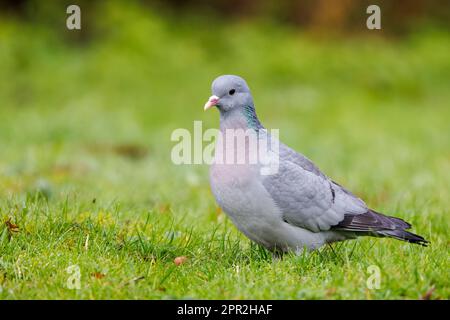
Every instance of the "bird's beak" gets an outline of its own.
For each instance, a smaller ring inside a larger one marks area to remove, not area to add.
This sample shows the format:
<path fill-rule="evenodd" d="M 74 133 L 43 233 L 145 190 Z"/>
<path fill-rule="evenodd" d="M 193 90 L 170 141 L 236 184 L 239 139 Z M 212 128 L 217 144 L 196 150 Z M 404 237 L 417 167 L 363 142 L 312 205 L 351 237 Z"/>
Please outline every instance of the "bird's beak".
<path fill-rule="evenodd" d="M 206 111 L 207 110 L 214 106 L 216 106 L 219 101 L 219 97 L 218 97 L 214 95 L 210 97 L 204 106 L 204 110 Z"/>

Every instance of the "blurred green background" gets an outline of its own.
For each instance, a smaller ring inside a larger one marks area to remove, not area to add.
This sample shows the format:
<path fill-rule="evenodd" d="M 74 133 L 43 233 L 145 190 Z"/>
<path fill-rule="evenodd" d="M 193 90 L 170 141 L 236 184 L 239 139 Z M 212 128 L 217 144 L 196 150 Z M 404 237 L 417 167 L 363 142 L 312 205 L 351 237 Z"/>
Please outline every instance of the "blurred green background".
<path fill-rule="evenodd" d="M 75 1 L 81 8 L 82 30 L 66 29 L 66 7 L 74 1 L 3 1 L 0 6 L 0 212 L 4 221 L 12 218 L 22 228 L 29 226 L 29 233 L 20 235 L 24 244 L 36 238 L 30 211 L 23 210 L 44 199 L 53 212 L 59 212 L 61 203 L 68 200 L 74 218 L 85 212 L 94 216 L 120 203 L 120 209 L 113 209 L 119 225 L 128 219 L 144 219 L 146 210 L 154 213 L 156 224 L 161 213 L 180 221 L 183 229 L 195 228 L 197 234 L 207 233 L 218 225 L 229 223 L 217 209 L 209 189 L 206 166 L 174 166 L 170 160 L 170 133 L 177 128 L 193 129 L 193 120 L 202 120 L 204 129 L 218 126 L 218 113 L 203 113 L 202 106 L 210 95 L 210 82 L 220 74 L 236 74 L 245 78 L 251 87 L 260 119 L 269 128 L 280 128 L 280 137 L 287 144 L 309 157 L 329 175 L 355 192 L 380 211 L 410 220 L 419 227 L 415 230 L 436 243 L 447 265 L 450 163 L 450 72 L 449 1 L 285 1 L 179 1 Z M 366 30 L 366 6 L 377 3 L 381 8 L 382 30 Z M 442 284 L 446 274 L 425 279 L 425 283 L 404 295 L 414 297 L 434 283 L 440 283 L 440 297 L 448 297 L 448 287 Z M 27 290 L 17 282 L 17 297 L 27 297 Z M 195 291 L 174 294 L 177 298 L 189 293 L 196 297 L 208 297 Z M 218 293 L 209 297 L 234 297 L 231 288 L 230 295 Z M 277 297 L 300 297 L 280 292 Z M 9 254 L 21 252 L 18 246 L 9 250 Z M 241 297 L 269 297 L 248 294 Z M 35 293 L 37 297 L 52 297 Z"/>
<path fill-rule="evenodd" d="M 82 172 L 79 183 L 91 179 L 88 190 L 83 186 L 79 192 L 94 193 L 95 187 L 104 194 L 102 179 L 130 179 L 119 173 L 126 168 L 117 163 L 117 170 L 107 170 L 104 161 L 124 160 L 135 170 L 137 165 L 150 166 L 135 171 L 138 180 L 110 191 L 114 195 L 142 189 L 141 182 L 149 189 L 163 181 L 163 171 L 200 173 L 202 184 L 206 182 L 204 168 L 189 167 L 175 168 L 170 164 L 170 132 L 176 128 L 192 128 L 194 120 L 204 120 L 204 128 L 218 126 L 218 117 L 216 113 L 203 114 L 201 107 L 209 96 L 211 81 L 220 74 L 237 74 L 247 79 L 253 92 L 259 117 L 267 127 L 281 128 L 281 138 L 288 144 L 301 150 L 337 179 L 351 179 L 350 170 L 373 180 L 382 179 L 378 171 L 390 177 L 369 187 L 374 188 L 395 179 L 403 171 L 412 175 L 438 162 L 436 170 L 448 170 L 449 138 L 448 125 L 449 117 L 450 45 L 447 1 L 382 1 L 382 30 L 368 31 L 366 25 L 365 1 L 290 1 L 278 6 L 274 1 L 219 2 L 207 5 L 205 1 L 130 1 L 80 1 L 82 16 L 82 30 L 69 31 L 65 26 L 67 1 L 7 1 L 2 4 L 0 24 L 0 93 L 2 194 L 14 194 L 28 188 L 40 177 L 55 185 L 55 189 L 77 187 L 68 171 Z M 145 199 L 155 201 L 165 196 L 163 191 L 146 193 Z M 57 183 L 52 182 L 55 169 L 59 174 Z M 364 191 L 365 185 L 358 185 L 359 190 Z M 406 190 L 411 181 L 404 181 Z"/>

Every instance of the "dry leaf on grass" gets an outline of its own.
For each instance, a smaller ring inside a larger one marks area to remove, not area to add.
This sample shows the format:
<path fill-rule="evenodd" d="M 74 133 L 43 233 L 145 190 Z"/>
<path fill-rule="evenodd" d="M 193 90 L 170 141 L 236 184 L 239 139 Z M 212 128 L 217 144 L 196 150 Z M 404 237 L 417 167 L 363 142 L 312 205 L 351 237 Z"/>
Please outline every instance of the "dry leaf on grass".
<path fill-rule="evenodd" d="M 9 218 L 5 223 L 10 233 L 14 233 L 19 232 L 19 227 L 15 224 L 11 222 L 11 218 Z"/>
<path fill-rule="evenodd" d="M 434 291 L 435 291 L 435 287 L 433 286 L 420 298 L 423 300 L 431 300 L 431 297 Z"/>
<path fill-rule="evenodd" d="M 97 279 L 101 279 L 105 277 L 106 275 L 100 272 L 95 272 L 90 275 L 94 277 Z"/>
<path fill-rule="evenodd" d="M 181 257 L 176 257 L 174 260 L 175 265 L 178 266 L 186 262 L 187 261 L 187 257 L 183 256 L 179 256 Z"/>

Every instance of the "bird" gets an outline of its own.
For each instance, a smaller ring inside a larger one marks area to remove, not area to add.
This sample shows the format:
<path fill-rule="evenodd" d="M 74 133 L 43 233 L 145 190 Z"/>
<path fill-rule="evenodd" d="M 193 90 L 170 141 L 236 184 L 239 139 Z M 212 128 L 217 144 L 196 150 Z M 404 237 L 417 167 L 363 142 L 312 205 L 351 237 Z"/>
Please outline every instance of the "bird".
<path fill-rule="evenodd" d="M 361 236 L 386 237 L 426 246 L 430 243 L 422 237 L 409 231 L 411 224 L 399 218 L 385 215 L 368 207 L 365 202 L 323 173 L 311 160 L 282 143 L 279 139 L 263 126 L 256 114 L 253 98 L 245 79 L 235 75 L 221 75 L 214 80 L 211 87 L 212 95 L 203 107 L 205 111 L 213 107 L 217 108 L 220 115 L 219 137 L 215 143 L 214 157 L 209 169 L 209 180 L 212 193 L 217 203 L 242 233 L 252 241 L 275 253 L 312 251 L 334 242 L 355 239 Z M 257 143 L 278 146 L 268 148 L 270 163 L 277 162 L 276 171 L 264 173 L 261 169 L 264 164 L 260 161 L 249 161 L 251 154 L 257 152 L 249 147 L 250 136 L 257 137 Z M 235 139 L 234 134 L 239 131 L 247 133 L 247 139 L 235 144 L 227 143 Z M 243 150 L 243 155 L 238 162 L 236 154 L 239 150 Z"/>

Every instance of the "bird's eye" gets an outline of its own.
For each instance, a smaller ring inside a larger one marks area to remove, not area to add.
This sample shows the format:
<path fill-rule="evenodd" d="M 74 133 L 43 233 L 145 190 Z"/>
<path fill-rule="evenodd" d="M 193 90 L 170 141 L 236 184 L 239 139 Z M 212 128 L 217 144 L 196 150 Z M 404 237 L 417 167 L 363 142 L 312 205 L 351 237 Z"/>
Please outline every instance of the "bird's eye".
<path fill-rule="evenodd" d="M 234 95 L 235 91 L 235 89 L 231 89 L 229 92 L 230 95 Z"/>

